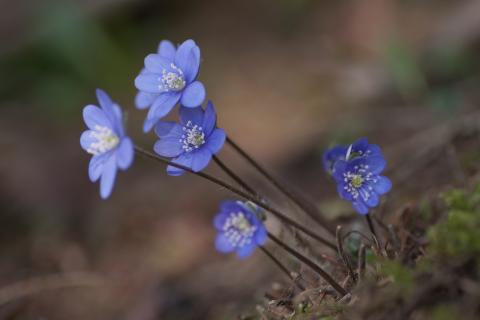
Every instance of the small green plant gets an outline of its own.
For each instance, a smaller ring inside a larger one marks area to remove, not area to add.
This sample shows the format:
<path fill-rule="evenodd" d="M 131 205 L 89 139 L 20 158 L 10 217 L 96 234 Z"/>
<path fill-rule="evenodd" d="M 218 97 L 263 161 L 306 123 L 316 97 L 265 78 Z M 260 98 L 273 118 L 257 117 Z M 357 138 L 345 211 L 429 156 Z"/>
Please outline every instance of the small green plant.
<path fill-rule="evenodd" d="M 428 233 L 429 244 L 428 251 L 431 258 L 464 258 L 477 256 L 480 252 L 480 187 L 477 187 L 473 192 L 469 193 L 462 190 L 453 190 L 443 195 L 448 207 L 448 215 L 446 219 L 431 228 Z"/>

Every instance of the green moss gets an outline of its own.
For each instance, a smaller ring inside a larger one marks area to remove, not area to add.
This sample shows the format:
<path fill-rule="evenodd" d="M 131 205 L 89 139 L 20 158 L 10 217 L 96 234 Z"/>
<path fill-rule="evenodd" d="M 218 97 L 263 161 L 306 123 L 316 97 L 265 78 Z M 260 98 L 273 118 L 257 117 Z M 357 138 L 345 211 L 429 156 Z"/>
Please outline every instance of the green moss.
<path fill-rule="evenodd" d="M 428 250 L 429 256 L 435 258 L 456 258 L 476 256 L 480 253 L 480 217 L 480 187 L 470 193 L 460 190 L 453 190 L 443 195 L 449 209 L 447 219 L 432 227 L 428 232 L 429 245 Z"/>
<path fill-rule="evenodd" d="M 387 277 L 391 278 L 395 285 L 401 292 L 406 294 L 413 288 L 414 284 L 414 275 L 412 271 L 397 261 L 385 260 L 380 266 L 380 274 Z"/>
<path fill-rule="evenodd" d="M 462 318 L 455 309 L 451 306 L 445 305 L 440 305 L 433 309 L 429 318 L 429 319 L 436 320 L 445 320 L 458 319 L 462 319 Z"/>

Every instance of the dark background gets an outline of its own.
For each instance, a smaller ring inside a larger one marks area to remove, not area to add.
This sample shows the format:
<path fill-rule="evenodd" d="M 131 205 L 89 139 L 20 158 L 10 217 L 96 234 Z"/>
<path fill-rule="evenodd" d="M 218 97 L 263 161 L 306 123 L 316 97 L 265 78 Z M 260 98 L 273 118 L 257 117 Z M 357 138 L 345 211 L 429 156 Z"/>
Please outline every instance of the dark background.
<path fill-rule="evenodd" d="M 467 171 L 444 170 L 415 172 L 404 169 L 418 154 L 446 138 L 432 128 L 454 122 L 476 112 L 479 100 L 480 2 L 473 0 L 375 0 L 315 1 L 311 0 L 155 1 L 112 0 L 58 1 L 0 0 L 0 318 L 14 319 L 232 319 L 241 314 L 255 314 L 255 306 L 273 283 L 284 278 L 259 251 L 246 261 L 217 253 L 213 246 L 214 232 L 210 222 L 220 201 L 233 195 L 194 176 L 168 177 L 161 165 L 138 157 L 129 171 L 120 173 L 111 199 L 102 202 L 98 194 L 98 186 L 90 183 L 87 176 L 88 155 L 79 147 L 79 137 L 84 127 L 80 112 L 84 105 L 96 102 L 94 92 L 97 87 L 107 90 L 128 112 L 128 132 L 138 144 L 150 149 L 156 139 L 153 133 L 144 136 L 141 130 L 146 113 L 135 109 L 133 80 L 142 67 L 144 55 L 155 51 L 160 40 L 169 39 L 177 44 L 192 37 L 202 49 L 201 79 L 217 109 L 220 126 L 276 175 L 302 189 L 332 218 L 348 220 L 356 218 L 349 205 L 336 198 L 334 183 L 328 180 L 321 167 L 321 152 L 333 143 L 349 143 L 363 135 L 384 148 L 397 195 L 384 210 L 393 210 L 406 201 L 414 201 L 419 190 L 430 190 L 444 182 L 461 184 L 468 172 L 468 163 L 480 160 L 478 148 L 459 160 Z M 220 156 L 258 188 L 266 187 L 264 181 L 226 146 Z M 306 224 L 309 220 L 272 192 L 279 206 Z M 51 283 L 51 275 L 64 275 L 73 286 Z M 212 163 L 207 171 L 221 175 Z M 42 279 L 32 284 L 29 279 Z"/>

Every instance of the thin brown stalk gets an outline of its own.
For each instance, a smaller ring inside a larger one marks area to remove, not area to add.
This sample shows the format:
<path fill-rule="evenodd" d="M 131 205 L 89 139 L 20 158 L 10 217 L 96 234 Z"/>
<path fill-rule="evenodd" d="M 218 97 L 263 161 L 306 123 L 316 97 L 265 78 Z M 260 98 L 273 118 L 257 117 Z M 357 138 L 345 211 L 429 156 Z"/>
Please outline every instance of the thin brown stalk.
<path fill-rule="evenodd" d="M 263 246 L 259 246 L 259 247 L 264 254 L 271 259 L 271 260 L 283 273 L 287 275 L 287 277 L 302 291 L 306 290 L 304 286 L 299 283 L 298 284 L 297 278 L 293 276 L 291 272 L 265 247 Z"/>
<path fill-rule="evenodd" d="M 350 276 L 354 283 L 358 282 L 357 281 L 357 277 L 354 271 L 349 258 L 345 252 L 344 251 L 343 247 L 342 228 L 341 226 L 337 226 L 336 236 L 338 253 L 342 260 L 350 275 Z"/>
<path fill-rule="evenodd" d="M 310 259 L 298 252 L 292 248 L 272 234 L 268 233 L 269 238 L 274 242 L 300 261 L 309 267 L 316 272 L 328 283 L 342 296 L 345 296 L 348 292 L 339 284 L 324 270 Z"/>
<path fill-rule="evenodd" d="M 279 219 L 292 226 L 314 239 L 325 245 L 333 250 L 337 250 L 335 244 L 324 238 L 318 235 L 314 232 L 304 227 L 295 221 L 279 211 L 266 204 L 260 199 L 240 190 L 229 184 L 221 180 L 203 172 L 196 172 L 185 166 L 174 163 L 157 155 L 143 149 L 135 145 L 135 150 L 139 154 L 157 161 L 186 171 L 195 175 L 199 176 L 224 188 L 236 194 L 242 198 L 252 202 L 275 216 Z"/>
<path fill-rule="evenodd" d="M 227 142 L 243 157 L 262 175 L 283 194 L 288 198 L 294 203 L 316 222 L 333 236 L 335 235 L 335 231 L 328 221 L 324 218 L 322 214 L 314 204 L 307 200 L 304 196 L 299 194 L 286 186 L 286 185 L 281 183 L 276 179 L 262 166 L 255 160 L 235 142 L 231 138 L 227 137 Z"/>

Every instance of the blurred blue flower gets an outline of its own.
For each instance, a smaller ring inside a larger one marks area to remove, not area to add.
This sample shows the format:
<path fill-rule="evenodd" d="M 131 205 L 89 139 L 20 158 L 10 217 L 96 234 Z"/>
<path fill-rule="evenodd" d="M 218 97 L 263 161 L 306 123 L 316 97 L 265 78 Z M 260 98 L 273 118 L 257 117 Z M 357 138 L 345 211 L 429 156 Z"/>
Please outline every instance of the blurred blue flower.
<path fill-rule="evenodd" d="M 379 146 L 374 144 L 369 144 L 367 138 L 360 138 L 349 146 L 343 146 L 341 145 L 332 147 L 324 152 L 322 157 L 322 161 L 325 171 L 330 174 L 333 174 L 335 169 L 335 163 L 339 160 L 351 160 L 357 157 L 363 156 L 382 155 L 381 150 Z"/>
<path fill-rule="evenodd" d="M 161 156 L 173 158 L 173 162 L 190 168 L 196 172 L 203 170 L 209 163 L 213 155 L 219 152 L 223 146 L 226 138 L 224 130 L 216 128 L 216 113 L 213 105 L 209 100 L 205 112 L 202 107 L 192 108 L 187 108 L 183 106 L 180 109 L 180 123 L 159 121 L 155 128 L 155 132 L 160 139 L 155 143 L 154 148 L 155 152 Z M 168 165 L 167 170 L 168 175 L 177 176 L 184 174 L 184 170 Z"/>
<path fill-rule="evenodd" d="M 200 50 L 193 40 L 186 40 L 176 49 L 174 45 L 168 41 L 162 41 L 159 46 L 158 53 L 154 54 L 149 54 L 145 59 L 145 67 L 135 79 L 135 85 L 139 92 L 135 100 L 137 108 L 141 109 L 150 108 L 144 123 L 144 132 L 150 131 L 161 118 L 167 115 L 179 101 L 184 107 L 193 108 L 200 106 L 203 102 L 206 96 L 205 89 L 202 83 L 195 80 L 198 74 L 200 63 Z"/>
<path fill-rule="evenodd" d="M 391 181 L 387 178 L 380 175 L 386 166 L 386 162 L 381 154 L 372 152 L 363 152 L 364 156 L 356 156 L 348 160 L 338 160 L 335 164 L 333 176 L 336 181 L 338 194 L 344 199 L 351 202 L 355 210 L 361 214 L 367 214 L 370 208 L 376 207 L 379 203 L 379 196 L 388 192 L 391 188 Z M 372 150 L 367 148 L 366 150 Z"/>
<path fill-rule="evenodd" d="M 88 173 L 91 181 L 95 182 L 100 178 L 100 194 L 103 199 L 108 198 L 112 191 L 116 176 L 117 168 L 125 170 L 133 163 L 134 149 L 133 144 L 130 138 L 125 134 L 123 126 L 122 112 L 119 106 L 113 102 L 110 98 L 104 91 L 97 89 L 96 94 L 101 108 L 94 105 L 87 105 L 83 110 L 83 117 L 86 124 L 89 129 L 83 132 L 80 138 L 81 147 L 87 152 L 93 155 L 90 161 Z"/>
<path fill-rule="evenodd" d="M 215 242 L 215 246 L 218 251 L 223 253 L 227 253 L 235 251 L 240 258 L 245 258 L 251 255 L 257 246 L 265 244 L 268 236 L 267 231 L 261 219 L 257 216 L 255 208 L 248 204 L 240 201 L 224 201 L 220 207 L 220 212 L 214 217 L 214 225 L 218 233 Z"/>
<path fill-rule="evenodd" d="M 323 153 L 322 160 L 323 165 L 324 169 L 327 173 L 332 174 L 334 170 L 334 166 L 337 161 L 340 160 L 344 160 L 348 149 L 346 146 L 336 146 L 327 150 Z"/>

